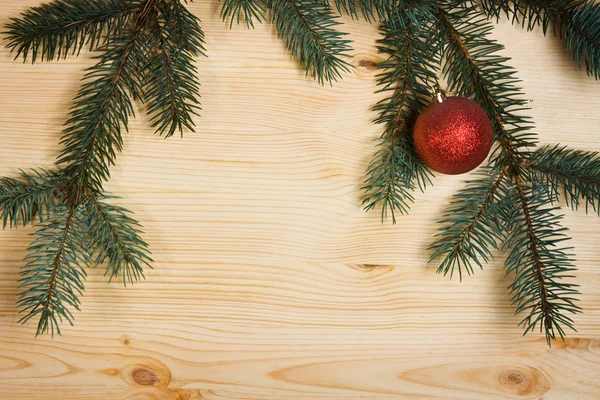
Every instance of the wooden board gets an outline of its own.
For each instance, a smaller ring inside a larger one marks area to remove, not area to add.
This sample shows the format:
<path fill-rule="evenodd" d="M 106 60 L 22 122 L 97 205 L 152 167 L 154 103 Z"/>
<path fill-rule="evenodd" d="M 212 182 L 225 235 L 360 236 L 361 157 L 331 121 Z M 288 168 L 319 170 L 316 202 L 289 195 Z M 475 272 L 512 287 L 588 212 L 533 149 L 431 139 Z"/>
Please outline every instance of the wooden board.
<path fill-rule="evenodd" d="M 427 250 L 443 207 L 465 177 L 438 177 L 433 188 L 418 196 L 410 216 L 402 217 L 397 225 L 381 224 L 379 213 L 363 213 L 360 203 L 365 170 L 381 128 L 371 124 L 376 115 L 370 108 L 382 97 L 375 93 L 376 27 L 361 21 L 345 20 L 355 48 L 350 61 L 357 68 L 332 87 L 322 87 L 304 76 L 267 23 L 251 31 L 238 25 L 231 30 L 220 19 L 218 1 L 191 3 L 190 8 L 203 20 L 209 57 L 199 61 L 203 108 L 196 133 L 166 140 L 153 136 L 143 112 L 133 124 L 108 186 L 141 220 L 156 261 L 146 280 L 127 288 L 106 282 L 100 269 L 89 271 L 86 292 L 74 327 L 64 327 L 63 337 L 34 337 L 34 324 L 20 325 L 15 308 L 17 282 L 32 228 L 0 232 L 0 399 L 270 399 L 274 400 L 331 399 L 600 399 L 600 230 L 597 217 L 564 209 L 577 256 L 583 313 L 575 318 L 578 332 L 549 349 L 540 335 L 520 336 L 500 258 L 461 283 L 436 274 Z M 504 43 L 526 91 L 542 144 L 559 142 L 583 149 L 600 150 L 600 85 L 578 68 L 560 40 L 522 31 L 502 20 L 493 36 Z M 3 49 L 0 53 L 0 176 L 14 176 L 20 168 L 51 167 L 58 152 L 61 126 L 84 69 L 92 63 L 88 56 L 59 62 L 24 65 Z M 0 24 L 38 0 L 5 0 L 0 5 Z"/>

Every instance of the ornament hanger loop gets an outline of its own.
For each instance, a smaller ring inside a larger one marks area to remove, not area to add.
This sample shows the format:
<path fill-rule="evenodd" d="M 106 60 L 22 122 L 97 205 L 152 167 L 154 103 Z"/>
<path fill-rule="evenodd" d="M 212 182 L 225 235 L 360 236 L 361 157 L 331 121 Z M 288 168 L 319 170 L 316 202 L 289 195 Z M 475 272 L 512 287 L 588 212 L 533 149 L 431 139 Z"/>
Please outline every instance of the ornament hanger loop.
<path fill-rule="evenodd" d="M 431 76 L 433 75 L 428 75 L 425 81 L 425 85 L 430 89 L 431 94 L 432 102 L 441 103 L 446 100 L 447 96 L 445 91 L 441 87 L 438 82 L 437 77 Z"/>

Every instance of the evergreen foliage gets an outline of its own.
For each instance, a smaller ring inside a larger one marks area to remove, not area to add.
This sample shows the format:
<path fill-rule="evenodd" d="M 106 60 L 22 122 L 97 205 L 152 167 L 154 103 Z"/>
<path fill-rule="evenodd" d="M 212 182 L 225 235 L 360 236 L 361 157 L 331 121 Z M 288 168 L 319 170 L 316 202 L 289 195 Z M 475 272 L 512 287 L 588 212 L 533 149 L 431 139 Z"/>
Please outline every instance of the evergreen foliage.
<path fill-rule="evenodd" d="M 431 245 L 432 260 L 441 260 L 438 272 L 462 278 L 481 268 L 499 251 L 506 253 L 505 270 L 514 280 L 509 289 L 525 332 L 539 329 L 549 342 L 564 335 L 567 328 L 575 329 L 572 316 L 580 311 L 573 258 L 566 243 L 569 238 L 555 206 L 561 197 L 573 210 L 582 206 L 600 214 L 600 155 L 553 144 L 536 149 L 537 141 L 515 70 L 506 64 L 509 60 L 499 54 L 504 46 L 488 37 L 493 27 L 488 19 L 506 16 L 530 30 L 538 26 L 566 39 L 573 56 L 593 77 L 600 77 L 600 4 L 590 0 L 457 0 L 222 0 L 222 20 L 252 27 L 264 21 L 272 22 L 280 39 L 306 72 L 321 84 L 335 82 L 349 69 L 350 42 L 340 28 L 339 13 L 380 25 L 379 53 L 383 56 L 376 82 L 386 98 L 374 106 L 382 132 L 367 173 L 363 203 L 366 210 L 379 209 L 396 224 L 399 215 L 409 212 L 415 190 L 425 190 L 433 181 L 433 175 L 417 156 L 411 139 L 414 120 L 428 103 L 440 70 L 451 92 L 474 99 L 488 114 L 494 130 L 494 148 L 489 160 L 453 198 L 443 217 L 440 232 Z M 84 289 L 85 267 L 103 264 L 110 279 L 118 277 L 125 283 L 141 279 L 152 260 L 137 221 L 104 192 L 103 186 L 122 147 L 134 101 L 143 101 L 156 133 L 168 137 L 195 129 L 194 120 L 200 110 L 196 58 L 205 54 L 204 35 L 199 21 L 180 0 L 59 0 L 31 9 L 6 24 L 7 46 L 23 61 L 58 60 L 86 49 L 93 52 L 97 64 L 88 70 L 64 130 L 56 171 L 36 170 L 21 173 L 19 178 L 0 178 L 0 214 L 5 228 L 36 223 L 37 230 L 23 271 L 18 305 L 25 321 L 38 319 L 37 333 L 60 333 L 60 322 L 71 323 Z"/>
<path fill-rule="evenodd" d="M 119 35 L 124 26 L 128 26 L 133 16 L 140 6 L 139 1 L 102 0 L 93 2 L 82 0 L 73 1 L 67 0 L 58 0 L 51 3 L 32 8 L 22 14 L 20 18 L 14 18 L 6 26 L 8 43 L 7 47 L 16 53 L 14 58 L 22 58 L 26 62 L 30 56 L 33 63 L 39 58 L 44 61 L 66 58 L 69 54 L 78 55 L 83 47 L 93 50 L 105 45 L 112 39 L 114 35 Z"/>
<path fill-rule="evenodd" d="M 70 308 L 79 310 L 80 301 L 79 296 L 83 293 L 86 274 L 84 267 L 88 264 L 89 260 L 83 239 L 86 233 L 82 220 L 81 209 L 61 205 L 54 208 L 44 221 L 37 224 L 38 231 L 34 235 L 35 239 L 29 248 L 30 254 L 25 258 L 28 262 L 21 271 L 21 290 L 17 304 L 25 315 L 20 321 L 26 322 L 34 317 L 38 318 L 37 334 L 50 333 L 60 333 L 60 322 L 73 323 L 73 317 Z"/>
<path fill-rule="evenodd" d="M 563 146 L 545 146 L 535 151 L 527 164 L 532 174 L 533 186 L 544 188 L 549 197 L 548 202 L 553 203 L 558 202 L 562 191 L 566 203 L 575 211 L 579 208 L 581 199 L 584 201 L 586 214 L 591 209 L 595 212 L 600 213 L 600 158 L 597 152 L 591 152 L 569 149 Z"/>
<path fill-rule="evenodd" d="M 132 283 L 143 278 L 144 274 L 143 270 L 144 266 L 150 266 L 151 259 L 148 250 L 148 246 L 141 238 L 140 224 L 129 215 L 129 211 L 121 207 L 108 203 L 109 197 L 97 197 L 91 196 L 81 204 L 86 214 L 84 220 L 86 226 L 95 228 L 86 234 L 88 253 L 93 256 L 93 264 L 98 265 L 106 265 L 106 273 L 111 279 L 121 275 L 124 285 L 128 282 Z"/>
<path fill-rule="evenodd" d="M 373 108 L 380 114 L 374 122 L 385 126 L 378 144 L 379 149 L 373 158 L 368 170 L 365 189 L 367 193 L 363 201 L 367 211 L 381 205 L 383 219 L 389 212 L 395 224 L 397 213 L 404 214 L 408 212 L 410 202 L 414 201 L 411 193 L 417 186 L 423 190 L 430 182 L 431 173 L 422 162 L 417 155 L 412 142 L 412 128 L 417 116 L 430 100 L 431 88 L 427 86 L 429 81 L 436 81 L 436 66 L 439 62 L 439 55 L 430 40 L 436 20 L 428 5 L 416 7 L 416 2 L 412 13 L 404 12 L 409 10 L 408 6 L 402 8 L 398 16 L 399 20 L 389 24 L 385 21 L 382 25 L 382 37 L 378 42 L 378 51 L 387 58 L 378 65 L 382 71 L 378 76 L 380 91 L 390 94 Z"/>
<path fill-rule="evenodd" d="M 25 226 L 31 223 L 35 217 L 43 218 L 43 216 L 48 214 L 53 207 L 60 203 L 62 195 L 59 188 L 65 183 L 62 174 L 48 172 L 44 170 L 34 170 L 29 173 L 21 171 L 20 179 L 6 177 L 0 178 L 0 213 L 3 223 L 3 228 L 10 227 L 16 227 L 21 224 Z"/>
<path fill-rule="evenodd" d="M 551 29 L 554 35 L 566 38 L 568 47 L 573 53 L 574 57 L 579 64 L 584 64 L 588 73 L 598 79 L 600 75 L 600 3 L 591 0 L 483 0 L 482 5 L 486 14 L 497 18 L 504 14 L 512 19 L 513 23 L 519 23 L 530 31 L 536 27 L 541 26 L 545 34 Z"/>
<path fill-rule="evenodd" d="M 133 113 L 133 101 L 145 99 L 155 132 L 167 136 L 194 128 L 193 118 L 199 108 L 199 85 L 196 78 L 195 57 L 204 54 L 204 35 L 197 18 L 187 10 L 180 0 L 148 0 L 144 1 L 100 0 L 93 2 L 82 0 L 59 0 L 52 3 L 31 9 L 8 24 L 9 48 L 25 60 L 56 60 L 79 52 L 85 46 L 94 53 L 97 63 L 88 70 L 67 121 L 61 142 L 64 148 L 57 160 L 58 170 L 53 172 L 38 170 L 30 173 L 22 172 L 20 179 L 0 178 L 0 211 L 5 227 L 31 223 L 38 216 L 40 220 L 27 263 L 22 271 L 20 298 L 17 304 L 25 322 L 35 317 L 38 321 L 37 334 L 60 333 L 60 322 L 73 322 L 72 309 L 79 309 L 79 298 L 84 291 L 85 266 L 106 265 L 106 273 L 110 278 L 121 277 L 124 283 L 144 278 L 143 268 L 151 263 L 148 246 L 142 238 L 138 223 L 127 210 L 112 204 L 103 187 L 118 152 L 122 150 L 124 132 Z"/>
<path fill-rule="evenodd" d="M 454 195 L 441 221 L 444 227 L 436 236 L 436 241 L 429 247 L 434 250 L 431 260 L 444 256 L 437 272 L 452 276 L 457 272 L 461 281 L 464 274 L 470 275 L 474 273 L 474 265 L 483 268 L 483 264 L 488 262 L 493 257 L 494 251 L 498 249 L 497 243 L 505 239 L 502 223 L 498 217 L 502 210 L 503 204 L 499 199 L 506 196 L 506 192 L 509 188 L 507 175 L 508 169 L 504 169 L 498 176 L 494 176 L 489 170 L 485 169 L 478 174 L 481 178 L 465 182 L 465 187 Z"/>
<path fill-rule="evenodd" d="M 185 130 L 194 132 L 194 116 L 197 116 L 200 109 L 200 87 L 197 81 L 197 68 L 195 64 L 195 58 L 199 56 L 205 56 L 204 39 L 204 33 L 201 28 L 199 19 L 188 11 L 179 1 L 158 3 L 160 12 L 156 17 L 158 23 L 154 27 L 154 34 L 150 36 L 152 42 L 150 47 L 156 50 L 150 55 L 146 65 L 142 70 L 146 72 L 142 80 L 144 84 L 144 96 L 148 113 L 151 117 L 152 126 L 156 128 L 156 133 L 168 137 L 179 131 L 181 136 Z"/>

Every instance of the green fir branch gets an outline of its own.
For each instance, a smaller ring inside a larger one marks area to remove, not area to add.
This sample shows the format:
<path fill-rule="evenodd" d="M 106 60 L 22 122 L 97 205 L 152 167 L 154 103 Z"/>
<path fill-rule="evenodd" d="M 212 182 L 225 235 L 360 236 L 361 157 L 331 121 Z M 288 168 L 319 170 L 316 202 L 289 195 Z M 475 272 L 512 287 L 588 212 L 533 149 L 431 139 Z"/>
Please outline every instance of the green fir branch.
<path fill-rule="evenodd" d="M 430 261 L 440 257 L 444 257 L 438 269 L 438 273 L 449 274 L 451 279 L 457 270 L 460 281 L 465 273 L 471 276 L 474 272 L 474 264 L 483 269 L 483 262 L 487 263 L 493 256 L 492 250 L 498 250 L 498 243 L 505 239 L 502 222 L 498 220 L 498 216 L 501 212 L 502 200 L 506 195 L 506 191 L 512 187 L 507 178 L 508 168 L 504 168 L 499 174 L 489 170 L 485 170 L 479 173 L 480 178 L 466 182 L 465 187 L 455 194 L 444 214 L 443 219 L 439 222 L 444 225 L 436 236 L 437 240 L 428 247 L 434 250 Z"/>
<path fill-rule="evenodd" d="M 311 76 L 321 84 L 327 82 L 332 83 L 341 78 L 341 74 L 349 71 L 351 67 L 349 63 L 343 59 L 351 49 L 349 40 L 345 39 L 346 33 L 340 32 L 334 29 L 340 25 L 339 16 L 335 14 L 328 1 L 302 0 L 225 0 L 221 9 L 223 21 L 230 19 L 230 24 L 243 22 L 249 27 L 254 27 L 254 21 L 261 22 L 265 19 L 265 12 L 268 11 L 268 17 L 274 23 L 278 35 L 306 72 L 306 76 Z"/>
<path fill-rule="evenodd" d="M 205 39 L 205 35 L 200 24 L 200 19 L 193 14 L 182 4 L 181 0 L 161 1 L 158 6 L 161 15 L 157 16 L 157 22 L 163 21 L 168 28 L 168 41 L 172 46 L 176 46 L 183 53 L 187 54 L 191 57 L 195 57 L 206 56 Z"/>
<path fill-rule="evenodd" d="M 493 27 L 479 11 L 474 3 L 468 0 L 454 1 L 440 1 L 440 30 L 444 43 L 444 53 L 447 59 L 443 69 L 445 77 L 449 84 L 449 91 L 456 92 L 458 96 L 471 97 L 484 109 L 490 118 L 493 128 L 497 146 L 494 152 L 496 165 L 502 166 L 508 164 L 514 167 L 519 164 L 519 157 L 526 157 L 537 142 L 537 136 L 531 132 L 532 125 L 529 117 L 522 116 L 524 111 L 528 111 L 527 102 L 520 89 L 515 85 L 519 82 L 515 70 L 504 63 L 509 59 L 496 54 L 504 49 L 502 45 L 488 37 Z"/>
<path fill-rule="evenodd" d="M 546 146 L 536 150 L 532 155 L 530 160 L 526 162 L 526 166 L 531 172 L 534 186 L 540 186 L 546 189 L 551 203 L 558 201 L 562 189 L 564 200 L 572 209 L 577 210 L 580 205 L 580 200 L 584 199 L 586 214 L 590 208 L 600 214 L 600 157 L 597 152 L 593 152 L 569 149 L 563 146 L 556 145 L 554 146 Z"/>
<path fill-rule="evenodd" d="M 0 217 L 3 222 L 3 228 L 21 225 L 25 226 L 32 222 L 36 217 L 42 218 L 47 214 L 62 201 L 62 194 L 60 187 L 66 183 L 63 175 L 59 173 L 46 171 L 41 169 L 28 172 L 22 171 L 19 179 L 6 177 L 0 178 Z"/>
<path fill-rule="evenodd" d="M 80 222 L 81 211 L 64 206 L 59 206 L 52 210 L 45 220 L 37 225 L 39 229 L 34 235 L 35 239 L 29 248 L 28 262 L 22 269 L 21 273 L 20 286 L 21 290 L 17 304 L 21 313 L 25 314 L 20 321 L 24 323 L 35 317 L 39 319 L 36 335 L 48 333 L 60 333 L 60 322 L 67 322 L 73 325 L 73 316 L 70 309 L 79 310 L 80 306 L 79 296 L 83 293 L 86 274 L 83 266 L 88 263 L 87 252 L 85 248 L 84 237 Z"/>
<path fill-rule="evenodd" d="M 144 69 L 147 73 L 144 78 L 144 97 L 147 104 L 147 111 L 151 118 L 152 127 L 156 128 L 156 133 L 168 137 L 172 136 L 176 131 L 183 135 L 184 129 L 194 132 L 195 124 L 192 117 L 197 116 L 200 109 L 199 96 L 199 85 L 197 81 L 197 70 L 194 57 L 204 55 L 204 34 L 196 17 L 189 13 L 179 0 L 174 0 L 164 4 L 165 9 L 161 11 L 155 25 L 155 31 L 151 38 L 154 51 Z"/>
<path fill-rule="evenodd" d="M 354 19 L 361 16 L 367 21 L 372 23 L 379 22 L 395 28 L 404 26 L 404 18 L 407 17 L 415 24 L 419 24 L 419 20 L 422 19 L 422 14 L 428 10 L 435 11 L 435 2 L 431 1 L 399 0 L 337 0 L 327 2 L 340 13 L 348 15 Z"/>
<path fill-rule="evenodd" d="M 225 21 L 229 20 L 229 26 L 232 27 L 234 23 L 239 24 L 242 22 L 246 24 L 248 28 L 254 28 L 254 21 L 261 23 L 266 19 L 265 15 L 266 7 L 263 1 L 259 0 L 224 0 L 221 10 L 222 20 Z"/>
<path fill-rule="evenodd" d="M 564 238 L 558 221 L 539 198 L 539 192 L 532 187 L 532 183 L 524 180 L 529 176 L 524 169 L 523 162 L 529 159 L 537 138 L 532 134 L 530 120 L 520 115 L 526 108 L 513 69 L 504 65 L 505 59 L 496 54 L 503 47 L 487 38 L 492 26 L 484 21 L 476 4 L 470 1 L 447 1 L 439 1 L 440 7 L 441 34 L 446 42 L 445 53 L 447 60 L 444 70 L 452 89 L 464 96 L 473 96 L 489 115 L 494 129 L 497 146 L 491 162 L 494 169 L 506 169 L 514 187 L 514 194 L 500 199 L 498 217 L 502 220 L 498 229 L 491 225 L 489 233 L 499 237 L 506 231 L 510 232 L 504 248 L 510 254 L 505 263 L 507 273 L 514 273 L 514 281 L 511 287 L 518 313 L 530 312 L 522 321 L 526 333 L 534 329 L 538 324 L 545 333 L 548 342 L 556 337 L 556 332 L 562 339 L 565 327 L 574 329 L 572 320 L 563 313 L 573 313 L 578 308 L 574 304 L 576 292 L 570 284 L 558 282 L 559 279 L 570 278 L 574 267 L 562 249 L 553 247 Z M 490 243 L 482 241 L 480 245 L 482 254 L 473 253 L 468 256 L 478 259 L 483 255 L 488 256 Z M 459 214 L 447 222 L 459 224 L 463 215 Z M 506 199 L 516 199 L 516 204 L 508 207 Z M 549 224 L 553 229 L 547 231 Z"/>
<path fill-rule="evenodd" d="M 122 128 L 127 129 L 129 116 L 134 114 L 132 99 L 140 96 L 140 72 L 147 58 L 146 51 L 147 38 L 142 29 L 136 28 L 114 39 L 112 45 L 98 57 L 100 61 L 88 70 L 84 83 L 77 96 L 61 142 L 65 147 L 57 162 L 61 164 L 68 164 L 66 171 L 72 178 L 71 196 L 76 202 L 85 187 L 101 192 L 103 183 L 110 176 L 109 167 L 115 163 L 116 151 L 122 151 Z"/>
<path fill-rule="evenodd" d="M 87 71 L 85 81 L 76 98 L 61 142 L 65 147 L 57 162 L 63 167 L 58 173 L 36 172 L 32 174 L 23 173 L 21 179 L 4 178 L 0 180 L 0 202 L 5 224 L 29 223 L 38 214 L 42 220 L 23 273 L 19 306 L 24 314 L 23 323 L 35 317 L 39 319 L 37 333 L 60 333 L 59 322 L 73 320 L 72 309 L 79 309 L 79 296 L 83 293 L 84 267 L 89 265 L 91 255 L 95 263 L 105 264 L 110 278 L 121 276 L 124 283 L 144 278 L 143 267 L 152 262 L 147 244 L 142 239 L 138 224 L 125 209 L 107 203 L 102 191 L 103 182 L 109 178 L 109 167 L 114 164 L 116 153 L 122 149 L 122 129 L 127 129 L 128 120 L 133 114 L 132 100 L 143 98 L 142 82 L 151 88 L 168 83 L 169 93 L 148 90 L 149 109 L 158 132 L 168 135 L 175 131 L 193 127 L 192 112 L 197 104 L 196 70 L 192 58 L 203 53 L 204 36 L 197 19 L 177 0 L 148 0 L 139 5 L 135 13 L 98 45 L 98 63 Z M 158 71 L 153 71 L 155 80 L 144 80 L 152 66 L 151 55 L 169 56 L 168 68 L 158 78 Z"/>
<path fill-rule="evenodd" d="M 350 41 L 343 37 L 347 34 L 334 30 L 341 23 L 329 7 L 313 0 L 267 0 L 266 4 L 271 14 L 272 21 L 275 25 L 278 35 L 296 59 L 298 59 L 302 67 L 306 70 L 306 74 L 311 76 L 321 84 L 328 82 L 332 83 L 341 77 L 341 73 L 349 71 L 350 65 L 342 57 L 347 56 L 347 52 L 351 49 L 349 45 Z"/>
<path fill-rule="evenodd" d="M 485 11 L 490 17 L 498 18 L 503 14 L 511 18 L 513 23 L 518 23 L 530 30 L 538 26 L 542 27 L 545 35 L 551 28 L 555 36 L 565 37 L 567 46 L 574 56 L 579 65 L 584 64 L 589 75 L 593 75 L 596 79 L 600 79 L 600 3 L 590 0 L 483 0 L 482 4 Z"/>
<path fill-rule="evenodd" d="M 378 84 L 383 92 L 390 93 L 388 97 L 378 103 L 374 108 L 379 114 L 376 123 L 385 125 L 385 129 L 379 140 L 379 149 L 375 154 L 368 168 L 363 205 L 367 211 L 381 205 L 383 220 L 390 213 L 395 224 L 397 213 L 403 214 L 407 213 L 413 200 L 412 192 L 417 186 L 423 190 L 430 182 L 431 173 L 418 157 L 412 142 L 412 127 L 418 114 L 428 103 L 430 89 L 427 85 L 428 81 L 435 81 L 435 66 L 439 59 L 436 49 L 429 42 L 433 20 L 428 12 L 417 8 L 415 12 L 421 18 L 417 23 L 406 14 L 402 14 L 402 22 L 382 25 L 383 38 L 378 41 L 378 50 L 388 58 L 378 65 L 383 71 L 378 77 Z"/>
<path fill-rule="evenodd" d="M 508 253 L 505 263 L 506 272 L 514 274 L 513 282 L 510 286 L 517 314 L 524 313 L 521 324 L 525 329 L 524 334 L 535 330 L 538 326 L 540 332 L 544 332 L 548 345 L 559 336 L 564 341 L 564 326 L 574 330 L 573 321 L 569 315 L 579 313 L 582 309 L 577 305 L 578 285 L 562 282 L 567 279 L 574 278 L 575 269 L 572 257 L 568 254 L 569 248 L 561 247 L 563 242 L 570 238 L 564 233 L 567 229 L 560 225 L 561 216 L 553 214 L 558 208 L 550 208 L 531 191 L 526 191 L 523 186 L 517 183 L 515 187 L 519 204 L 514 208 L 515 212 L 511 223 L 512 228 L 504 246 Z"/>
<path fill-rule="evenodd" d="M 384 2 L 381 0 L 336 0 L 333 2 L 336 10 L 341 14 L 345 14 L 350 16 L 354 19 L 362 16 L 367 22 L 375 22 L 379 16 L 385 16 L 383 4 L 385 3 L 390 4 L 391 2 Z"/>
<path fill-rule="evenodd" d="M 600 3 L 593 1 L 587 1 L 585 5 L 578 10 L 574 10 L 569 14 L 562 14 L 561 17 L 565 22 L 565 36 L 567 40 L 567 46 L 572 52 L 576 61 L 580 64 L 584 63 L 588 74 L 593 75 L 596 79 L 600 79 Z"/>
<path fill-rule="evenodd" d="M 335 0 L 335 7 L 339 13 L 347 14 L 353 18 L 358 18 L 360 14 L 367 22 L 381 22 L 392 26 L 396 22 L 400 22 L 401 14 L 406 14 L 406 9 L 412 5 L 410 0 Z"/>
<path fill-rule="evenodd" d="M 85 45 L 91 50 L 105 45 L 127 25 L 140 6 L 140 1 L 108 0 L 57 0 L 51 3 L 32 8 L 25 12 L 18 18 L 14 18 L 6 25 L 7 31 L 8 48 L 15 53 L 15 58 L 22 57 L 25 62 L 30 57 L 34 63 L 38 57 L 43 61 L 66 58 L 68 54 L 78 55 Z"/>
<path fill-rule="evenodd" d="M 120 275 L 125 285 L 144 278 L 144 266 L 150 267 L 151 258 L 147 245 L 141 236 L 140 224 L 130 216 L 131 212 L 121 207 L 106 202 L 112 198 L 104 196 L 100 197 L 91 196 L 82 203 L 86 211 L 85 221 L 88 231 L 86 235 L 89 239 L 89 253 L 93 257 L 95 266 L 106 263 L 106 274 L 110 280 Z"/>

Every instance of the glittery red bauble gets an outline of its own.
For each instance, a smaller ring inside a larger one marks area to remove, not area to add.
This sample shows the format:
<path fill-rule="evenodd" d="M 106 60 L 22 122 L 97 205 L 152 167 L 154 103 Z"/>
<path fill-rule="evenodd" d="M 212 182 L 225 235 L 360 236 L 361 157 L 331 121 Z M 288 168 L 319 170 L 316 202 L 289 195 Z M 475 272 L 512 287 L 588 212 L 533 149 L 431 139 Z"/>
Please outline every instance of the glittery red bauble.
<path fill-rule="evenodd" d="M 489 154 L 492 144 L 493 135 L 492 126 L 486 113 L 478 104 L 466 98 L 456 97 L 448 97 L 437 103 L 429 105 L 420 115 L 416 122 L 414 130 L 414 143 L 418 153 L 426 165 L 435 171 L 445 174 L 461 174 L 472 170 L 481 164 Z"/>

